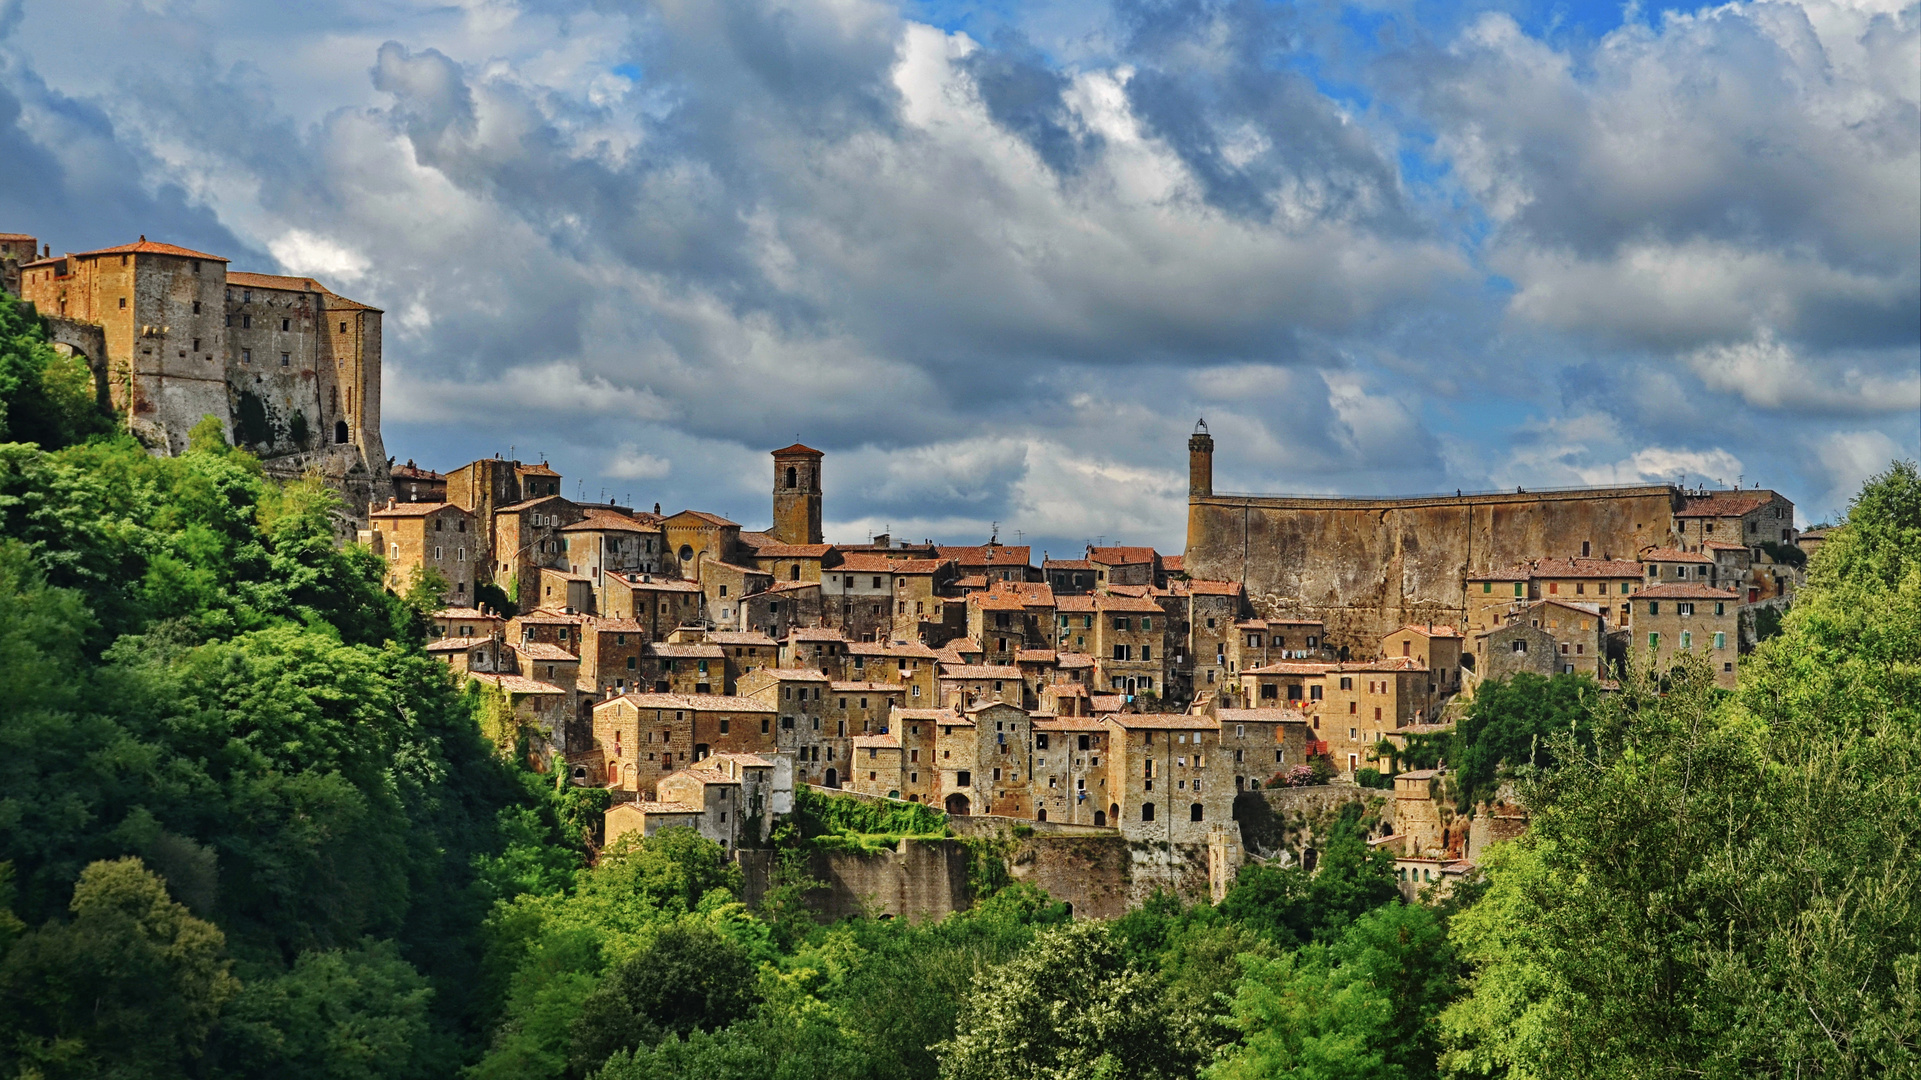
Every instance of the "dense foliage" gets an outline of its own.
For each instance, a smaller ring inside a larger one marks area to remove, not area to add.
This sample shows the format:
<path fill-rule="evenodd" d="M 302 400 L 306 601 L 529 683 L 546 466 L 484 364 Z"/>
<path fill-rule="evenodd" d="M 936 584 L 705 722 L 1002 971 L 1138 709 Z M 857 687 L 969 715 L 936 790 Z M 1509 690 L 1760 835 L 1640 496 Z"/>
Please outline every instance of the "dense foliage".
<path fill-rule="evenodd" d="M 1568 677 L 1487 683 L 1454 734 L 1409 751 L 1448 758 L 1464 806 L 1511 780 L 1535 817 L 1527 836 L 1488 855 L 1483 879 L 1435 906 L 1403 903 L 1389 855 L 1365 843 L 1374 821 L 1349 802 L 1320 838 L 1317 868 L 1251 864 L 1218 906 L 1161 895 L 1112 923 L 1079 922 L 1034 887 L 1010 883 L 1004 842 L 969 838 L 975 907 L 936 922 L 854 917 L 826 927 L 805 915 L 810 857 L 950 835 L 938 810 L 806 793 L 777 831 L 770 889 L 750 911 L 739 866 L 690 829 L 622 840 L 589 858 L 606 793 L 563 789 L 524 770 L 487 697 L 464 690 L 421 650 L 431 579 L 389 593 L 376 554 L 334 543 L 334 498 L 318 483 L 273 484 L 209 422 L 181 458 L 153 459 L 96 414 L 79 374 L 10 307 L 0 313 L 0 404 L 12 443 L 0 443 L 0 1077 L 583 1078 L 610 1080 L 1009 1080 L 1671 1076 L 1845 1076 L 1916 1073 L 1921 1042 L 1921 833 L 1921 477 L 1903 464 L 1868 485 L 1811 565 L 1809 582 L 1777 633 L 1747 660 L 1737 694 L 1714 691 L 1707 670 L 1633 674 L 1616 694 Z"/>

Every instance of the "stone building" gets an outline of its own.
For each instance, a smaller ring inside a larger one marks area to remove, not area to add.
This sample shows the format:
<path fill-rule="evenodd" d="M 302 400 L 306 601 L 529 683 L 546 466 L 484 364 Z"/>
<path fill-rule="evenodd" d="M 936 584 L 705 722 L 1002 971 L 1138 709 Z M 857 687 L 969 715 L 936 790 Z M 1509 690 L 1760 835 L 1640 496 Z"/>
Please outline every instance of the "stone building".
<path fill-rule="evenodd" d="M 1111 729 L 1108 820 L 1132 841 L 1206 844 L 1210 827 L 1231 822 L 1234 791 L 1231 774 L 1218 750 L 1220 732 L 1219 723 L 1210 717 L 1174 714 L 1122 714 L 1107 717 L 1104 722 Z"/>
<path fill-rule="evenodd" d="M 937 731 L 941 725 L 955 726 L 966 720 L 957 710 L 942 708 L 896 708 L 890 719 L 890 732 L 901 745 L 902 797 L 909 801 L 938 805 L 941 801 L 941 777 L 936 751 L 938 742 Z"/>
<path fill-rule="evenodd" d="M 390 498 L 385 506 L 369 511 L 369 528 L 359 532 L 358 539 L 387 560 L 386 585 L 396 593 L 406 593 L 417 571 L 432 571 L 448 582 L 444 601 L 461 606 L 474 602 L 478 566 L 484 557 L 483 540 L 474 527 L 473 515 L 456 505 L 441 503 L 402 503 Z"/>
<path fill-rule="evenodd" d="M 1035 715 L 1031 722 L 1033 746 L 1032 787 L 1034 799 L 1031 815 L 1035 820 L 1108 827 L 1108 741 L 1113 728 L 1091 717 L 1046 717 Z"/>
<path fill-rule="evenodd" d="M 311 278 L 230 272 L 226 258 L 141 238 L 136 243 L 19 263 L 17 292 L 42 314 L 71 324 L 98 327 L 104 355 L 86 358 L 116 409 L 124 410 L 130 432 L 159 454 L 183 453 L 190 429 L 208 415 L 217 418 L 232 441 L 261 455 L 271 475 L 290 479 L 315 469 L 344 495 L 354 513 L 390 495 L 388 467 L 380 432 L 381 374 L 381 311 L 333 293 Z M 0 240 L 9 250 L 29 239 Z"/>
<path fill-rule="evenodd" d="M 1603 680 L 1608 678 L 1607 636 L 1610 628 L 1597 605 L 1552 599 L 1536 601 L 1513 611 L 1504 625 L 1475 635 L 1473 653 L 1478 679 L 1500 679 L 1525 671 L 1546 676 L 1581 673 Z"/>
<path fill-rule="evenodd" d="M 723 850 L 731 852 L 739 847 L 745 815 L 741 781 L 718 770 L 697 767 L 679 770 L 658 779 L 656 786 L 660 802 L 698 808 L 699 812 L 690 823 L 702 836 L 719 844 Z"/>
<path fill-rule="evenodd" d="M 897 737 L 891 733 L 854 736 L 846 786 L 859 793 L 880 797 L 902 798 L 902 748 Z"/>
<path fill-rule="evenodd" d="M 770 531 L 778 542 L 785 545 L 818 545 L 822 543 L 822 496 L 821 465 L 824 456 L 821 451 L 796 443 L 788 447 L 772 452 L 775 472 L 773 526 Z"/>
<path fill-rule="evenodd" d="M 1630 642 L 1630 661 L 1637 664 L 1652 663 L 1656 672 L 1669 669 L 1683 652 L 1704 656 L 1714 673 L 1717 686 L 1730 690 L 1736 688 L 1738 655 L 1738 621 L 1739 595 L 1698 583 L 1673 583 L 1643 588 L 1635 599 L 1637 621 Z"/>
<path fill-rule="evenodd" d="M 0 233 L 0 291 L 19 297 L 21 290 L 20 267 L 25 264 L 37 261 L 41 254 L 37 238 L 31 235 L 16 233 Z"/>
<path fill-rule="evenodd" d="M 1308 715 L 1297 708 L 1258 708 L 1246 709 L 1220 708 L 1214 715 L 1220 734 L 1220 750 L 1230 759 L 1224 766 L 1231 766 L 1235 792 L 1247 789 L 1257 782 L 1264 783 L 1278 773 L 1307 761 L 1307 745 L 1314 740 Z"/>

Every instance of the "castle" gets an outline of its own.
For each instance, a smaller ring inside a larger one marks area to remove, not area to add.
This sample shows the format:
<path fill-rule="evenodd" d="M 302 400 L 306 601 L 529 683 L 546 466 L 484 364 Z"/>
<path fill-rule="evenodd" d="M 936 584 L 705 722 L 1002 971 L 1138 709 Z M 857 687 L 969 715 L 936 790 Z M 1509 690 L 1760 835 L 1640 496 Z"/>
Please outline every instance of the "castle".
<path fill-rule="evenodd" d="M 338 295 L 313 279 L 231 271 L 227 258 L 141 238 L 134 243 L 55 257 L 30 234 L 0 234 L 0 285 L 36 306 L 57 346 L 87 359 L 103 408 L 123 410 L 129 431 L 158 455 L 184 452 L 190 430 L 206 416 L 218 418 L 231 441 L 260 455 L 269 473 L 284 480 L 315 469 L 341 492 L 356 515 L 390 489 L 387 462 L 380 434 L 381 310 Z"/>
<path fill-rule="evenodd" d="M 1693 491 L 1667 484 L 1380 498 L 1321 497 L 1216 493 L 1212 487 L 1214 442 L 1203 422 L 1189 439 L 1190 493 L 1184 565 L 1190 576 L 1242 583 L 1250 602 L 1266 616 L 1306 617 L 1325 623 L 1327 643 L 1343 652 L 1366 650 L 1399 627 L 1416 624 L 1464 625 L 1469 619 L 1469 583 L 1544 557 L 1637 561 L 1650 552 L 1670 550 L 1707 559 L 1721 549 L 1764 564 L 1763 545 L 1794 543 L 1793 503 L 1768 490 Z M 1765 569 L 1749 576 L 1747 603 L 1781 596 L 1786 574 Z"/>

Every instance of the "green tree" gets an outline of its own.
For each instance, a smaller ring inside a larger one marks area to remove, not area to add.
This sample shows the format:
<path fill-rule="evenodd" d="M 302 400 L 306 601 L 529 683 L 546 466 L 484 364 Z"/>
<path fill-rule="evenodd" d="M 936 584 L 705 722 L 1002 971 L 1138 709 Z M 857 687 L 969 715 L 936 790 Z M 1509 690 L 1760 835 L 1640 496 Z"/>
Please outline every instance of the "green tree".
<path fill-rule="evenodd" d="M 1107 927 L 1099 922 L 1081 922 L 1043 931 L 1022 954 L 979 977 L 962 1010 L 955 1037 L 939 1046 L 943 1080 L 1091 1080 L 1095 1078 L 1152 1078 L 1192 1075 L 1165 1031 L 1168 1021 L 1162 991 L 1156 976 L 1129 963 Z"/>
<path fill-rule="evenodd" d="M 35 443 L 51 451 L 111 431 L 111 420 L 96 407 L 91 372 L 78 356 L 61 356 L 48 342 L 30 307 L 0 294 L 0 441 Z"/>
<path fill-rule="evenodd" d="M 0 964 L 0 1061 L 9 1073 L 61 1077 L 185 1077 L 190 1064 L 200 1054 L 222 1006 L 237 990 L 220 931 L 168 897 L 164 883 L 133 858 L 88 865 L 73 893 L 70 921 L 48 923 L 19 937 Z"/>
<path fill-rule="evenodd" d="M 1255 863 L 1243 868 L 1220 906 L 1222 915 L 1284 947 L 1334 939 L 1352 921 L 1375 907 L 1398 900 L 1393 854 L 1385 849 L 1369 850 L 1362 825 L 1362 808 L 1357 802 L 1344 803 L 1329 832 L 1313 873 L 1298 866 L 1281 867 Z"/>
<path fill-rule="evenodd" d="M 1418 1080 L 1436 1075 L 1437 1016 L 1456 990 L 1457 971 L 1443 928 L 1433 914 L 1423 907 L 1394 903 L 1359 916 L 1332 944 L 1307 946 L 1295 953 L 1272 958 L 1246 957 L 1247 976 L 1238 986 L 1232 1009 L 1245 1041 L 1206 1074 L 1212 1080 L 1336 1080 Z"/>
<path fill-rule="evenodd" d="M 613 1053 L 653 1044 L 666 1035 L 684 1036 L 694 1031 L 714 1031 L 743 1016 L 753 1001 L 754 970 L 745 947 L 700 921 L 679 920 L 662 929 L 649 943 L 610 972 L 583 1002 L 581 1013 L 572 1026 L 572 1075 L 583 1076 L 602 1065 Z"/>
<path fill-rule="evenodd" d="M 249 979 L 227 1008 L 211 1058 L 215 1075 L 241 1077 L 275 1076 L 295 1080 L 397 1080 L 444 1075 L 447 1050 L 431 1031 L 429 1006 L 434 991 L 390 942 L 371 942 L 359 949 L 303 953 L 286 973 Z"/>
<path fill-rule="evenodd" d="M 1869 482 L 1813 565 L 1780 634 L 1753 653 L 1732 700 L 1712 689 L 1712 672 L 1693 662 L 1665 687 L 1633 677 L 1597 711 L 1592 752 L 1563 737 L 1556 748 L 1564 764 L 1525 793 L 1534 816 L 1527 836 L 1490 853 L 1486 896 L 1452 921 L 1451 933 L 1472 970 L 1470 994 L 1443 1013 L 1448 1066 L 1454 1074 L 1539 1077 L 1680 1074 L 1710 1077 L 1903 1075 L 1921 1067 L 1921 910 L 1912 901 L 1921 880 L 1911 855 L 1921 839 L 1921 481 L 1905 462 Z"/>

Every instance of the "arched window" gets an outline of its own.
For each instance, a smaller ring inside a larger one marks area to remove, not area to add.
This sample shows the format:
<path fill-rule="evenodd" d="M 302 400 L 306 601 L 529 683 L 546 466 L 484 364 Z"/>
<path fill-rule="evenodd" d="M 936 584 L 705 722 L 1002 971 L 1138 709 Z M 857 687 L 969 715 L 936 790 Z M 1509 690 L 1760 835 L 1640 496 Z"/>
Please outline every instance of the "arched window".
<path fill-rule="evenodd" d="M 1141 820 L 1144 822 L 1151 822 L 1155 820 L 1155 805 L 1151 802 L 1144 802 L 1141 807 Z"/>
<path fill-rule="evenodd" d="M 334 428 L 334 442 L 337 444 L 346 444 L 349 440 L 349 432 L 347 424 L 343 421 L 336 421 Z"/>
<path fill-rule="evenodd" d="M 786 472 L 786 486 L 791 489 L 797 486 L 797 468 L 789 466 Z"/>
<path fill-rule="evenodd" d="M 1202 822 L 1204 812 L 1202 803 L 1197 802 L 1190 805 L 1190 821 L 1195 822 Z"/>

